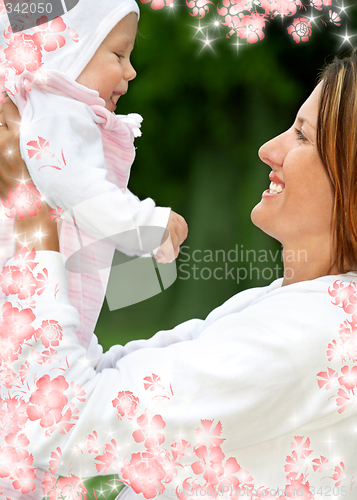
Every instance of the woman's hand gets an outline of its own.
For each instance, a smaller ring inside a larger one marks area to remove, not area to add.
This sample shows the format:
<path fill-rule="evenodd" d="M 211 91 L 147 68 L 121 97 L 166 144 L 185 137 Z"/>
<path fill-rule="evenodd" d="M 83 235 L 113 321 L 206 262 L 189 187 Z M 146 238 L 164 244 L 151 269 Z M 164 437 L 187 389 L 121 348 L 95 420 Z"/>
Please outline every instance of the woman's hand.
<path fill-rule="evenodd" d="M 16 107 L 8 96 L 3 105 L 0 105 L 0 136 L 0 196 L 4 201 L 8 198 L 9 191 L 19 184 L 33 184 L 26 166 L 21 157 L 19 145 L 19 131 L 21 118 Z M 58 237 L 57 232 L 57 224 L 49 218 L 49 207 L 42 200 L 39 208 L 35 216 L 25 215 L 21 220 L 16 215 L 15 224 L 15 232 L 17 236 L 17 247 L 27 246 L 29 249 L 42 250 L 50 250 L 59 251 Z"/>

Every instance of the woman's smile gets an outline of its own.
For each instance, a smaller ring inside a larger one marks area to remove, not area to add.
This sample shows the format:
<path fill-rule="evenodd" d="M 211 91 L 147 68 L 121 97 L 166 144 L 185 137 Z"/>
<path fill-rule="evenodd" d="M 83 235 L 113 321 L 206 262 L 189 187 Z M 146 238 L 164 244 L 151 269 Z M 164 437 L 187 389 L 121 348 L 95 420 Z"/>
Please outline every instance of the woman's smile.
<path fill-rule="evenodd" d="M 285 185 L 276 174 L 275 174 L 273 170 L 269 175 L 269 178 L 271 181 L 268 189 L 263 192 L 262 197 L 274 197 L 282 194 L 285 188 Z"/>

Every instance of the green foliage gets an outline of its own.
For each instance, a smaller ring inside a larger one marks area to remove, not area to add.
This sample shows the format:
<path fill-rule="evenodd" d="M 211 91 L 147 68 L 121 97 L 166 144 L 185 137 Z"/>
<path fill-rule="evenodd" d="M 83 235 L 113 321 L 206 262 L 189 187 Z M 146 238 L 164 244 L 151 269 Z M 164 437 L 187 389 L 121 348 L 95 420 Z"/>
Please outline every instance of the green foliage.
<path fill-rule="evenodd" d="M 138 112 L 144 116 L 143 136 L 136 141 L 137 153 L 129 186 L 140 198 L 151 197 L 161 206 L 168 206 L 185 217 L 190 229 L 185 251 L 190 254 L 190 265 L 198 266 L 199 279 L 185 279 L 180 269 L 177 281 L 166 291 L 142 303 L 109 313 L 105 304 L 96 330 L 106 350 L 114 343 L 124 343 L 131 339 L 150 336 L 160 329 L 170 328 L 179 322 L 195 317 L 203 317 L 233 294 L 249 287 L 266 285 L 274 279 L 257 278 L 257 273 L 238 283 L 229 277 L 221 280 L 200 278 L 203 267 L 213 270 L 223 262 L 194 262 L 191 257 L 194 250 L 228 251 L 238 245 L 247 249 L 279 251 L 281 246 L 252 225 L 249 214 L 268 185 L 268 167 L 259 160 L 257 152 L 261 145 L 290 126 L 299 107 L 313 89 L 318 71 L 323 66 L 326 59 L 337 53 L 342 40 L 335 34 L 345 34 L 345 27 L 325 27 L 318 21 L 309 43 L 295 43 L 285 30 L 291 19 L 273 21 L 267 26 L 265 39 L 257 44 L 243 46 L 238 52 L 231 43 L 236 40 L 224 38 L 224 27 L 218 31 L 223 38 L 214 43 L 214 52 L 208 48 L 202 51 L 202 43 L 193 38 L 198 21 L 190 16 L 184 4 L 173 10 L 153 11 L 148 5 L 142 6 L 137 45 L 131 58 L 139 76 L 130 84 L 129 93 L 119 102 L 118 113 Z M 351 31 L 357 28 L 357 10 L 356 6 L 348 10 Z M 231 263 L 236 267 L 250 267 L 248 263 Z M 274 267 L 278 262 L 253 264 Z M 179 268 L 187 257 L 180 256 L 177 263 Z M 349 49 L 346 43 L 340 51 Z"/>

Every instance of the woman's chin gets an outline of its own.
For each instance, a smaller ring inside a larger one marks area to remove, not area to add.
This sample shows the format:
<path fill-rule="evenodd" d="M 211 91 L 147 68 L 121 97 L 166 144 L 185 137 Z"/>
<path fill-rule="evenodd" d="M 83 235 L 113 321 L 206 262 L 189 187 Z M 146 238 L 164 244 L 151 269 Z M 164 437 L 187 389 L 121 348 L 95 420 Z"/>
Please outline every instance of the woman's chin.
<path fill-rule="evenodd" d="M 252 209 L 250 217 L 253 224 L 260 229 L 265 233 L 273 238 L 278 239 L 273 228 L 272 219 L 271 214 L 270 217 L 266 210 L 262 205 L 262 200 Z"/>
<path fill-rule="evenodd" d="M 262 227 L 262 223 L 264 227 L 264 219 L 266 218 L 266 214 L 264 214 L 264 208 L 260 205 L 262 205 L 262 201 L 260 201 L 252 210 L 250 215 L 252 223 L 264 231 L 264 228 Z"/>

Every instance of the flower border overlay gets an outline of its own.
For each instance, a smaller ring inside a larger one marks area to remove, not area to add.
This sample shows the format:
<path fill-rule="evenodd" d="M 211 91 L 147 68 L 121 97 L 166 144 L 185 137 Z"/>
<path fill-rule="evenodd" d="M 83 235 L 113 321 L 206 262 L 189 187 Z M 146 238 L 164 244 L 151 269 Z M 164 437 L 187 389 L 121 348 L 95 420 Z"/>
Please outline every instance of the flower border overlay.
<path fill-rule="evenodd" d="M 265 29 L 267 25 L 282 19 L 291 18 L 292 22 L 287 27 L 287 32 L 296 43 L 307 42 L 312 35 L 313 31 L 319 31 L 320 26 L 329 26 L 341 27 L 344 18 L 348 17 L 348 7 L 344 5 L 343 0 L 236 0 L 221 0 L 217 2 L 209 0 L 186 0 L 186 5 L 191 16 L 199 20 L 194 37 L 199 39 L 203 44 L 202 50 L 207 47 L 212 48 L 212 42 L 217 40 L 216 35 L 219 28 L 225 28 L 227 38 L 236 37 L 237 50 L 240 45 L 239 39 L 251 44 L 259 42 L 265 38 Z M 149 3 L 152 9 L 175 8 L 174 0 L 139 0 L 144 4 Z M 338 35 L 342 40 L 341 46 L 346 42 L 351 44 L 350 40 L 354 35 L 349 35 L 346 27 L 345 35 Z M 213 15 L 213 20 L 201 25 L 200 20 Z"/>
<path fill-rule="evenodd" d="M 314 32 L 318 32 L 321 26 L 332 26 L 340 28 L 344 25 L 345 31 L 344 35 L 337 34 L 341 39 L 341 47 L 345 42 L 351 45 L 351 40 L 355 35 L 348 33 L 347 23 L 349 6 L 344 6 L 344 0 L 222 0 L 215 2 L 208 0 L 186 0 L 186 4 L 189 14 L 200 22 L 194 27 L 196 31 L 194 37 L 203 43 L 202 50 L 213 45 L 218 28 L 224 28 L 227 38 L 235 37 L 237 49 L 243 44 L 239 40 L 249 44 L 257 43 L 265 38 L 265 29 L 268 24 L 290 18 L 292 22 L 287 27 L 287 32 L 296 43 L 307 42 Z M 63 22 L 62 17 L 58 17 L 49 23 L 47 16 L 42 16 L 37 21 L 37 26 L 29 30 L 34 33 L 30 35 L 19 32 L 13 33 L 9 22 L 8 31 L 5 36 L 9 41 L 7 47 L 0 47 L 0 69 L 2 84 L 6 92 L 19 92 L 16 88 L 11 88 L 10 82 L 12 73 L 18 75 L 25 71 L 36 72 L 42 65 L 42 57 L 43 51 L 49 52 L 60 49 L 69 41 L 78 42 L 78 33 Z M 140 0 L 142 4 L 149 4 L 153 10 L 170 9 L 175 9 L 175 0 Z M 4 0 L 0 0 L 0 14 L 4 14 L 6 10 Z M 201 19 L 214 16 L 214 20 L 201 25 Z M 25 22 L 27 15 L 22 13 L 23 20 L 19 19 L 20 24 Z M 23 0 L 27 3 L 31 0 Z"/>
<path fill-rule="evenodd" d="M 226 456 L 222 449 L 224 441 L 222 422 L 204 419 L 197 423 L 194 440 L 174 439 L 168 442 L 165 433 L 166 423 L 163 416 L 153 410 L 158 403 L 162 404 L 175 397 L 174 388 L 157 374 L 152 373 L 143 378 L 143 387 L 154 404 L 142 408 L 139 398 L 129 390 L 121 390 L 111 402 L 119 420 L 129 420 L 132 427 L 131 439 L 139 451 L 123 458 L 119 444 L 102 429 L 93 429 L 84 442 L 77 445 L 79 453 L 91 455 L 98 474 L 119 474 L 121 481 L 148 499 L 157 497 L 172 484 L 178 500 L 197 500 L 202 497 L 202 489 L 215 498 L 222 497 L 226 500 L 235 500 L 241 490 L 253 500 L 264 498 L 287 500 L 293 497 L 296 491 L 302 491 L 305 499 L 313 499 L 319 494 L 312 485 L 322 478 L 330 480 L 331 488 L 339 488 L 343 480 L 352 489 L 355 479 L 346 477 L 344 462 L 315 453 L 308 436 L 294 436 L 284 465 L 286 483 L 281 495 L 255 482 L 253 476 L 238 463 L 235 457 Z M 0 449 L 0 478 L 4 478 L 16 491 L 27 494 L 36 489 L 36 469 L 33 465 L 33 455 L 26 449 L 31 442 L 26 427 L 27 421 L 35 422 L 43 429 L 45 437 L 68 434 L 76 424 L 81 406 L 85 403 L 86 394 L 83 388 L 74 381 L 65 380 L 69 362 L 60 358 L 58 348 L 64 340 L 62 326 L 54 319 L 42 320 L 40 327 L 35 328 L 36 298 L 47 289 L 57 297 L 58 285 L 52 282 L 48 272 L 36 260 L 36 251 L 22 248 L 14 256 L 15 265 L 3 267 L 0 274 L 0 286 L 3 293 L 16 299 L 16 307 L 9 302 L 2 306 L 0 328 L 0 364 L 1 368 L 0 431 L 2 438 Z M 357 382 L 357 312 L 357 285 L 352 283 L 345 285 L 337 280 L 328 291 L 335 305 L 352 317 L 340 325 L 339 340 L 330 342 L 327 352 L 328 360 L 340 358 L 343 365 L 339 373 L 330 369 L 317 375 L 319 388 L 330 390 L 340 386 L 335 395 L 339 414 L 356 400 L 354 392 Z M 52 500 L 84 500 L 88 497 L 82 479 L 73 474 L 69 467 L 67 477 L 58 477 L 57 472 L 62 463 L 62 449 L 58 447 L 51 452 L 48 468 L 42 481 L 42 493 Z M 19 216 L 24 212 L 16 211 Z"/>

